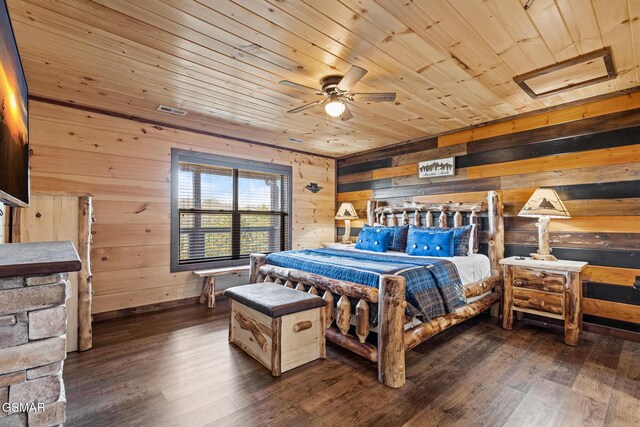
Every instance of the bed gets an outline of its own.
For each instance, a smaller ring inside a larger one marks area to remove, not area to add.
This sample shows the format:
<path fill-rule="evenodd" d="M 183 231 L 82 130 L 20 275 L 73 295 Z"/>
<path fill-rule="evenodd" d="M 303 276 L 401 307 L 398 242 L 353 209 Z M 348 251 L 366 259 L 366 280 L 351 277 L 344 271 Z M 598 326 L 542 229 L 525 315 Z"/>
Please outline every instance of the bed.
<path fill-rule="evenodd" d="M 379 381 L 390 387 L 402 387 L 405 382 L 405 352 L 444 330 L 489 309 L 500 301 L 502 289 L 502 278 L 499 261 L 504 256 L 504 225 L 502 195 L 500 191 L 489 191 L 485 201 L 475 203 L 409 204 L 402 206 L 382 206 L 372 201 L 367 204 L 367 223 L 388 225 L 409 224 L 447 228 L 451 215 L 454 227 L 462 226 L 464 221 L 475 225 L 472 249 L 469 256 L 423 263 L 430 272 L 440 269 L 446 277 L 446 268 L 453 264 L 458 271 L 461 284 L 459 289 L 464 295 L 465 303 L 445 303 L 445 311 L 422 319 L 415 314 L 431 308 L 417 307 L 415 291 L 407 290 L 406 270 L 399 266 L 410 266 L 422 275 L 419 259 L 406 255 L 404 261 L 401 254 L 392 254 L 384 259 L 364 253 L 350 254 L 345 250 L 340 253 L 324 250 L 309 251 L 312 258 L 299 263 L 282 261 L 281 256 L 272 256 L 269 260 L 265 254 L 251 254 L 251 283 L 271 282 L 320 296 L 326 300 L 327 329 L 326 334 L 327 339 L 377 364 Z M 313 263 L 321 264 L 322 257 L 329 258 L 347 256 L 356 267 L 360 262 L 377 273 L 374 279 L 368 272 L 358 275 L 358 284 L 332 272 L 332 277 L 317 273 L 323 271 L 322 267 Z M 480 236 L 487 239 L 487 256 L 478 253 Z M 437 226 L 434 220 L 434 211 L 437 217 Z M 301 266 L 297 269 L 286 266 Z M 486 216 L 486 222 L 479 219 Z M 439 286 L 436 279 L 433 286 Z"/>

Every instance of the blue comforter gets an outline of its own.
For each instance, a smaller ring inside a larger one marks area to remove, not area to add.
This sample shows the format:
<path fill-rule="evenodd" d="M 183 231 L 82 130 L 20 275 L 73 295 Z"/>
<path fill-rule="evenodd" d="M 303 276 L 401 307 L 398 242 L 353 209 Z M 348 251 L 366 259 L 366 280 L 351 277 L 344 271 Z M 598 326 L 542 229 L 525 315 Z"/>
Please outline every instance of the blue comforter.
<path fill-rule="evenodd" d="M 348 281 L 378 288 L 380 275 L 389 274 L 400 275 L 406 279 L 406 288 L 407 314 L 426 320 L 443 315 L 466 304 L 464 289 L 455 265 L 450 261 L 439 258 L 414 258 L 386 253 L 380 255 L 368 252 L 361 252 L 352 250 L 330 249 L 321 249 L 288 251 L 269 254 L 266 260 L 267 264 L 308 272 L 339 280 Z"/>

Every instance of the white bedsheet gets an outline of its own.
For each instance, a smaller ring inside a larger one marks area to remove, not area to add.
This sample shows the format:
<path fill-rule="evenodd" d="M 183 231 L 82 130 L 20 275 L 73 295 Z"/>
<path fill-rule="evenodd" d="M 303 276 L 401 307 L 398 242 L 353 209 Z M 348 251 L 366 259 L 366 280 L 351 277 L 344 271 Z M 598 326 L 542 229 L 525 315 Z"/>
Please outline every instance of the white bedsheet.
<path fill-rule="evenodd" d="M 457 269 L 463 285 L 469 284 L 490 277 L 491 273 L 489 258 L 485 255 L 481 254 L 473 254 L 468 256 L 442 257 L 442 258 L 453 262 Z M 428 258 L 426 257 L 412 256 L 402 252 L 390 251 L 386 254 L 397 256 L 404 256 L 414 259 Z M 350 247 L 345 250 L 352 250 L 362 252 L 367 252 L 379 255 L 384 255 L 385 253 L 366 251 Z"/>
<path fill-rule="evenodd" d="M 471 254 L 473 255 L 447 258 L 455 264 L 458 270 L 461 280 L 464 285 L 485 279 L 491 276 L 490 260 L 486 255 L 480 254 Z"/>

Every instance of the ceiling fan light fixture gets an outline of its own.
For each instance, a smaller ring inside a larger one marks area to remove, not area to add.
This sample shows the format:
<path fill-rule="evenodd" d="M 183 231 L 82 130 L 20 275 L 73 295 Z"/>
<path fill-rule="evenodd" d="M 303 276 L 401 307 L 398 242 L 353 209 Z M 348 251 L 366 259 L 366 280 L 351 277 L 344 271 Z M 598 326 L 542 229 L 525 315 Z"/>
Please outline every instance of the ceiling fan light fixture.
<path fill-rule="evenodd" d="M 346 107 L 344 103 L 340 101 L 337 95 L 333 94 L 330 97 L 329 102 L 325 106 L 325 110 L 327 114 L 333 117 L 337 117 L 341 116 L 344 111 Z"/>
<path fill-rule="evenodd" d="M 310 87 L 298 84 L 294 82 L 283 80 L 278 83 L 300 91 L 307 92 L 312 92 L 316 95 L 326 97 L 326 98 L 304 104 L 288 110 L 287 113 L 296 114 L 319 105 L 324 105 L 325 110 L 328 115 L 334 118 L 340 118 L 341 121 L 347 121 L 353 119 L 353 116 L 348 105 L 355 101 L 380 102 L 393 102 L 396 98 L 396 93 L 355 93 L 350 91 L 367 73 L 366 69 L 353 65 L 344 76 L 336 75 L 330 75 L 325 77 L 320 81 L 321 87 L 319 91 Z M 343 102 L 343 99 L 349 101 L 348 103 Z"/>

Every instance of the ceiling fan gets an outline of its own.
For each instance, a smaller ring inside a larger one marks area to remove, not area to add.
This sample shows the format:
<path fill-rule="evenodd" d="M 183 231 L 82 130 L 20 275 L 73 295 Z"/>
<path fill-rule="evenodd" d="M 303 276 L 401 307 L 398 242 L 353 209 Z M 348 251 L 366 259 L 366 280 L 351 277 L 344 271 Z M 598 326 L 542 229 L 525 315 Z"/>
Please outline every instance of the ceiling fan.
<path fill-rule="evenodd" d="M 342 121 L 349 120 L 354 117 L 344 101 L 350 101 L 354 102 L 361 101 L 384 102 L 394 101 L 396 97 L 396 93 L 350 93 L 349 90 L 367 74 L 367 70 L 357 66 L 352 66 L 344 76 L 338 75 L 333 75 L 325 77 L 321 81 L 321 87 L 320 92 L 316 89 L 285 80 L 278 82 L 282 84 L 303 91 L 314 93 L 325 98 L 301 106 L 287 111 L 287 113 L 297 113 L 308 109 L 318 105 L 326 104 L 324 108 L 327 114 L 333 117 L 340 117 Z"/>

